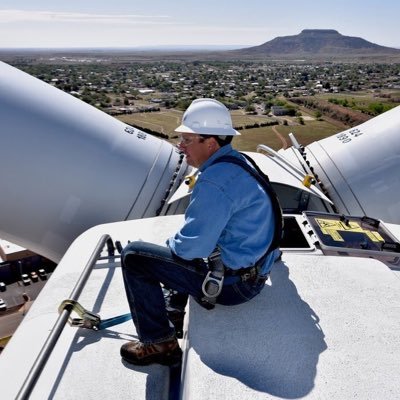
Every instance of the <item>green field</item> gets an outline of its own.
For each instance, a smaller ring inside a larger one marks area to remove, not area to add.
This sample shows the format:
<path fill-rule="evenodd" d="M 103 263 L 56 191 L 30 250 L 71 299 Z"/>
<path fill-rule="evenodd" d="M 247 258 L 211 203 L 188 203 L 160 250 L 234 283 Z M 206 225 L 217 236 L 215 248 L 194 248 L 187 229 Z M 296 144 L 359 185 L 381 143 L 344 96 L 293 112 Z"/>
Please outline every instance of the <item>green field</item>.
<path fill-rule="evenodd" d="M 313 142 L 343 131 L 351 127 L 347 125 L 342 121 L 323 115 L 316 119 L 316 111 L 291 102 L 290 99 L 282 99 L 297 109 L 302 115 L 303 123 L 296 117 L 269 117 L 265 115 L 248 115 L 242 109 L 231 111 L 234 128 L 243 127 L 249 125 L 278 121 L 279 125 L 260 127 L 245 129 L 240 129 L 241 135 L 236 138 L 233 143 L 237 149 L 245 151 L 255 151 L 258 144 L 264 144 L 276 150 L 291 144 L 288 134 L 293 133 L 299 143 L 305 146 Z M 400 101 L 400 91 L 388 90 L 374 92 L 368 91 L 364 92 L 316 94 L 313 99 L 322 103 L 331 102 L 338 105 L 345 112 L 351 112 L 348 110 L 360 111 L 369 118 L 398 105 Z M 124 122 L 145 130 L 147 129 L 167 135 L 172 142 L 176 142 L 177 135 L 173 131 L 180 123 L 183 112 L 175 109 L 163 109 L 159 112 L 137 113 L 118 116 L 117 118 Z M 377 112 L 378 105 L 382 105 L 383 109 Z"/>
<path fill-rule="evenodd" d="M 400 91 L 396 90 L 388 90 L 382 91 L 380 90 L 373 93 L 369 92 L 338 93 L 316 94 L 314 98 L 327 101 L 337 101 L 340 105 L 346 104 L 346 107 L 354 110 L 363 112 L 372 116 L 376 115 L 399 105 L 400 99 Z"/>
<path fill-rule="evenodd" d="M 145 129 L 150 129 L 154 131 L 168 135 L 170 137 L 174 135 L 174 130 L 180 123 L 183 113 L 177 110 L 171 110 L 163 110 L 159 112 L 143 113 L 137 113 L 118 116 L 117 118 L 125 123 Z"/>
<path fill-rule="evenodd" d="M 244 151 L 254 151 L 258 144 L 264 144 L 276 150 L 280 149 L 285 145 L 275 132 L 278 131 L 289 147 L 291 144 L 288 134 L 293 133 L 299 143 L 305 146 L 313 142 L 332 135 L 340 131 L 337 127 L 324 121 L 311 121 L 304 124 L 306 125 L 281 125 L 273 127 L 258 128 L 241 131 L 241 136 L 235 138 L 235 147 Z"/>
<path fill-rule="evenodd" d="M 259 115 L 246 115 L 240 110 L 232 112 L 232 119 L 235 127 L 264 122 L 278 120 L 280 125 L 240 130 L 241 136 L 236 137 L 233 143 L 235 148 L 245 151 L 255 151 L 258 144 L 265 144 L 277 150 L 283 147 L 284 143 L 275 132 L 278 132 L 290 146 L 289 133 L 293 133 L 300 144 L 305 145 L 332 135 L 345 129 L 324 120 L 320 121 L 313 118 L 308 117 L 303 113 L 305 121 L 303 125 L 298 123 L 298 119 L 289 117 L 270 117 Z M 172 142 L 176 142 L 177 134 L 173 131 L 180 123 L 183 113 L 176 110 L 164 110 L 159 112 L 143 113 L 137 113 L 118 116 L 119 120 L 145 130 L 150 129 L 168 135 Z M 282 124 L 286 120 L 287 124 Z"/>

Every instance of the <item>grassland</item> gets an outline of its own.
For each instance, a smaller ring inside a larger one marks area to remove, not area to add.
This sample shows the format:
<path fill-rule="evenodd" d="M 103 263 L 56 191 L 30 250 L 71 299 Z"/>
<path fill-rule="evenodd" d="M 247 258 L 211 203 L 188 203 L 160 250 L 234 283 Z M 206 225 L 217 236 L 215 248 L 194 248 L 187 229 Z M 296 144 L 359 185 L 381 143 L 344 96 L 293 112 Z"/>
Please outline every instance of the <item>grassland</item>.
<path fill-rule="evenodd" d="M 183 113 L 180 111 L 172 109 L 167 109 L 157 112 L 148 112 L 129 114 L 118 116 L 117 118 L 122 121 L 128 124 L 135 126 L 139 128 L 147 129 L 168 135 L 170 137 L 174 136 L 174 130 L 180 123 Z"/>
<path fill-rule="evenodd" d="M 241 135 L 235 139 L 234 144 L 236 148 L 246 151 L 254 151 L 258 144 L 265 144 L 276 150 L 291 144 L 288 134 L 293 133 L 300 144 L 305 145 L 343 131 L 400 104 L 400 90 L 369 90 L 365 91 L 342 93 L 317 93 L 311 97 L 307 98 L 318 105 L 313 108 L 307 107 L 302 104 L 291 102 L 291 98 L 278 97 L 290 106 L 294 107 L 302 117 L 302 121 L 297 117 L 281 116 L 283 117 L 268 116 L 261 113 L 253 115 L 245 113 L 243 109 L 235 110 L 231 112 L 234 127 L 244 127 L 250 125 L 277 121 L 279 125 L 240 129 Z M 181 110 L 161 108 L 160 112 L 151 112 L 127 114 L 118 116 L 119 120 L 142 129 L 160 133 L 168 136 L 173 143 L 177 140 L 174 130 L 180 123 L 183 114 Z M 352 115 L 354 119 L 343 120 L 347 115 Z M 149 104 L 144 97 L 143 105 Z M 327 104 L 330 109 L 328 113 Z"/>
<path fill-rule="evenodd" d="M 241 136 L 235 138 L 235 147 L 244 151 L 254 151 L 258 144 L 264 144 L 276 150 L 291 144 L 288 134 L 293 133 L 299 143 L 303 145 L 307 145 L 313 142 L 332 135 L 338 132 L 337 127 L 325 121 L 320 121 L 315 120 L 306 122 L 304 125 L 297 124 L 287 125 L 283 125 L 261 128 L 249 129 L 241 131 Z M 278 137 L 280 136 L 283 138 L 284 142 Z M 277 135 L 277 131 L 280 135 Z"/>
<path fill-rule="evenodd" d="M 314 96 L 316 100 L 321 101 L 328 101 L 328 102 L 341 105 L 348 109 L 362 112 L 371 116 L 375 116 L 396 106 L 400 103 L 400 91 L 396 90 L 387 90 L 383 91 L 379 90 L 380 91 L 373 92 L 369 91 L 349 93 L 336 93 L 334 94 L 330 93 L 318 94 Z"/>
<path fill-rule="evenodd" d="M 242 135 L 235 138 L 234 145 L 237 149 L 244 151 L 255 151 L 258 144 L 265 144 L 276 150 L 285 146 L 285 142 L 290 145 L 288 134 L 293 132 L 299 143 L 304 145 L 308 144 L 346 129 L 344 125 L 324 120 L 318 120 L 305 111 L 302 112 L 303 116 L 304 124 L 300 124 L 297 117 L 268 117 L 264 115 L 247 115 L 241 110 L 232 111 L 233 126 L 238 127 L 258 123 L 274 121 L 278 121 L 279 125 L 239 130 Z M 176 142 L 177 135 L 173 131 L 180 123 L 183 114 L 181 111 L 169 109 L 158 112 L 144 113 L 137 113 L 118 116 L 118 119 L 126 123 L 145 130 L 147 129 L 168 135 L 171 142 Z"/>

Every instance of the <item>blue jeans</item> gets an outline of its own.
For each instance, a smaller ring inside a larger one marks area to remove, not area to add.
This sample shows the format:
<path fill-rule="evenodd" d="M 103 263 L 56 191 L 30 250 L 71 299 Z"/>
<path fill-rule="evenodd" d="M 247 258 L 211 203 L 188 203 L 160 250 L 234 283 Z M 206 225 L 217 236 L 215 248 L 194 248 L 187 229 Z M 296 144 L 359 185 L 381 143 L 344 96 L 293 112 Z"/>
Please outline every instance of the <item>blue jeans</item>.
<path fill-rule="evenodd" d="M 167 315 L 163 290 L 160 283 L 166 287 L 184 295 L 191 295 L 196 298 L 203 298 L 202 283 L 208 271 L 204 259 L 185 260 L 175 255 L 169 248 L 145 242 L 139 241 L 130 243 L 124 248 L 121 258 L 122 270 L 126 293 L 132 316 L 140 341 L 147 344 L 165 341 L 175 336 L 174 328 L 170 325 Z M 253 286 L 250 282 L 242 282 L 239 276 L 226 278 L 221 292 L 216 302 L 225 305 L 235 305 L 248 301 L 259 293 L 265 285 L 265 280 Z"/>

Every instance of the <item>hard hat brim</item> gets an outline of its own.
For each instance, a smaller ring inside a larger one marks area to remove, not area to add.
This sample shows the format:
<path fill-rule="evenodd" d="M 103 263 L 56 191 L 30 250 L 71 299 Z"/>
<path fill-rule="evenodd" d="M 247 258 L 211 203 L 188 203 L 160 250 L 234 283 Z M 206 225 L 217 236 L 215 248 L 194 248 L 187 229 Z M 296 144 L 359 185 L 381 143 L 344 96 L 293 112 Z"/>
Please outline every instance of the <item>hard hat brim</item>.
<path fill-rule="evenodd" d="M 191 128 L 183 124 L 182 124 L 176 128 L 174 132 L 183 133 L 188 133 L 204 135 L 226 136 L 236 136 L 241 135 L 241 133 L 232 128 L 212 128 L 212 129 L 205 127 L 197 127 L 195 131 Z"/>

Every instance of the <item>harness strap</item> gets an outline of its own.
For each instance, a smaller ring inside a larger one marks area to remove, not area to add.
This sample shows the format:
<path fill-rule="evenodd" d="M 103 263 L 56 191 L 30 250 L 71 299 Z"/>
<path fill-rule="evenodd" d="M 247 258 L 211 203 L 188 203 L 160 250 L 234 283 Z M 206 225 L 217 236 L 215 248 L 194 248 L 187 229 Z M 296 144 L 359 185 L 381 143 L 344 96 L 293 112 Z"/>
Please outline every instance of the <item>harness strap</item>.
<path fill-rule="evenodd" d="M 98 326 L 98 330 L 106 329 L 107 328 L 116 325 L 120 324 L 131 319 L 131 313 L 127 313 L 121 315 L 103 320 L 101 320 Z"/>
<path fill-rule="evenodd" d="M 263 265 L 268 255 L 274 250 L 278 248 L 282 237 L 283 225 L 283 221 L 282 210 L 277 196 L 273 188 L 267 175 L 263 173 L 256 163 L 250 157 L 243 153 L 240 153 L 244 158 L 250 162 L 253 168 L 244 160 L 237 157 L 228 155 L 217 158 L 211 165 L 213 165 L 222 162 L 226 162 L 236 164 L 244 169 L 258 181 L 271 201 L 274 216 L 275 224 L 274 234 L 273 239 L 265 254 L 255 263 L 258 264 L 262 262 Z"/>
<path fill-rule="evenodd" d="M 223 162 L 232 163 L 241 167 L 245 170 L 258 181 L 271 201 L 275 222 L 273 240 L 263 256 L 251 267 L 236 273 L 229 270 L 228 275 L 233 276 L 239 275 L 245 277 L 250 273 L 258 277 L 268 255 L 273 251 L 278 248 L 282 236 L 283 224 L 282 211 L 276 194 L 269 180 L 268 176 L 263 173 L 252 159 L 245 154 L 240 153 L 252 164 L 253 168 L 244 160 L 237 157 L 227 155 L 217 158 L 211 165 Z M 210 309 L 214 308 L 218 296 L 222 289 L 225 271 L 226 271 L 220 258 L 220 251 L 212 253 L 208 260 L 209 267 L 209 271 L 203 282 L 202 289 L 204 296 L 197 300 L 203 307 Z"/>

